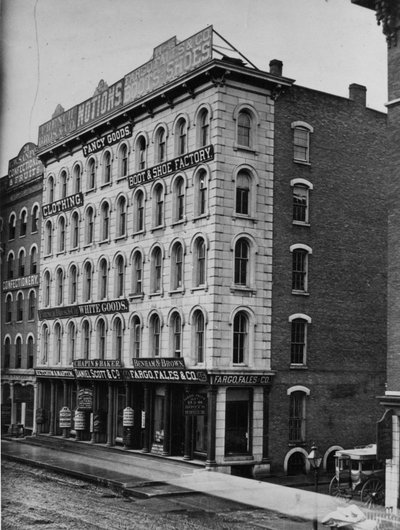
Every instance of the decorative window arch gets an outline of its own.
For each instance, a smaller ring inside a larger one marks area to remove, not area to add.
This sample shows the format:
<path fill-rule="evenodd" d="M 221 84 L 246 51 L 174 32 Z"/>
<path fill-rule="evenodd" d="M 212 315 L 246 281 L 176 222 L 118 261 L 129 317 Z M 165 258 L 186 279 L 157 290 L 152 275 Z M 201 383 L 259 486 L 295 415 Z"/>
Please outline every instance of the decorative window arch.
<path fill-rule="evenodd" d="M 310 196 L 309 191 L 313 189 L 313 184 L 307 180 L 302 178 L 296 178 L 289 181 L 292 188 L 293 204 L 293 223 L 298 224 L 309 224 Z"/>
<path fill-rule="evenodd" d="M 28 213 L 26 208 L 23 208 L 20 213 L 20 237 L 22 237 L 26 236 L 27 228 L 27 219 Z"/>
<path fill-rule="evenodd" d="M 256 150 L 257 146 L 257 128 L 260 122 L 259 116 L 255 108 L 249 104 L 244 103 L 237 106 L 236 107 L 233 114 L 233 118 L 236 123 L 236 135 L 234 148 Z"/>
<path fill-rule="evenodd" d="M 128 164 L 129 148 L 129 144 L 126 142 L 122 142 L 124 143 L 121 143 L 118 149 L 118 156 L 117 154 L 118 160 L 118 178 L 123 178 L 127 176 L 128 174 Z"/>
<path fill-rule="evenodd" d="M 185 221 L 185 199 L 186 185 L 186 181 L 185 177 L 181 173 L 173 179 L 171 187 L 172 187 L 172 197 L 173 219 L 173 223 Z"/>
<path fill-rule="evenodd" d="M 212 107 L 208 104 L 203 104 L 197 109 L 194 122 L 196 127 L 196 145 L 199 147 L 203 147 L 209 145 L 211 140 L 210 130 L 211 126 L 212 114 Z"/>
<path fill-rule="evenodd" d="M 96 159 L 92 156 L 87 162 L 87 191 L 95 190 L 96 186 Z"/>
<path fill-rule="evenodd" d="M 130 351 L 134 359 L 135 358 L 139 358 L 141 354 L 142 342 L 142 320 L 138 314 L 134 314 L 131 318 L 130 323 L 130 345 L 131 343 Z"/>
<path fill-rule="evenodd" d="M 302 474 L 310 472 L 310 464 L 308 460 L 308 453 L 304 448 L 300 447 L 295 447 L 288 451 L 285 456 L 284 463 L 284 470 L 286 474 L 291 475 Z"/>
<path fill-rule="evenodd" d="M 111 150 L 107 149 L 103 154 L 102 159 L 102 185 L 106 185 L 111 183 L 112 179 L 112 155 Z"/>
<path fill-rule="evenodd" d="M 310 136 L 314 131 L 313 127 L 309 124 L 303 121 L 295 121 L 290 125 L 293 130 L 293 151 L 294 161 L 308 164 L 310 161 Z"/>
<path fill-rule="evenodd" d="M 209 171 L 208 167 L 204 166 L 200 166 L 196 171 L 193 178 L 194 190 L 194 217 L 200 217 L 206 215 L 208 212 L 208 191 L 209 175 Z"/>
<path fill-rule="evenodd" d="M 291 348 L 290 361 L 291 365 L 300 365 L 305 366 L 307 362 L 308 336 L 308 327 L 311 323 L 311 318 L 307 315 L 300 313 L 290 315 L 289 320 L 291 324 Z"/>

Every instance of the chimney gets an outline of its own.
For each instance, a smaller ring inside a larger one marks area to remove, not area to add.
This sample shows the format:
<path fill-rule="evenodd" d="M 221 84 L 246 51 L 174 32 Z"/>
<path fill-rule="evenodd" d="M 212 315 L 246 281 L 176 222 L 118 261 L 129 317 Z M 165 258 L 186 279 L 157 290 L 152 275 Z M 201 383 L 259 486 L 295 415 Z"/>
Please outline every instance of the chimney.
<path fill-rule="evenodd" d="M 270 61 L 269 65 L 270 69 L 270 73 L 277 76 L 282 76 L 282 69 L 283 65 L 282 61 L 275 59 L 274 59 Z"/>
<path fill-rule="evenodd" d="M 349 99 L 354 101 L 356 104 L 361 105 L 365 107 L 366 105 L 366 95 L 367 89 L 365 86 L 354 83 L 350 85 L 349 86 Z"/>

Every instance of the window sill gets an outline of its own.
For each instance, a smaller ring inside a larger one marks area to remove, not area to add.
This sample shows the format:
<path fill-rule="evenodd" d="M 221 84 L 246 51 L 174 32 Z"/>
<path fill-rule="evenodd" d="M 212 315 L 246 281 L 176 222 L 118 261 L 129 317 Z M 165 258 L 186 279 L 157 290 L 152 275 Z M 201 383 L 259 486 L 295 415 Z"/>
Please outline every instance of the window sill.
<path fill-rule="evenodd" d="M 165 224 L 160 225 L 156 226 L 151 229 L 151 232 L 154 232 L 158 230 L 165 229 Z"/>
<path fill-rule="evenodd" d="M 190 291 L 192 293 L 196 291 L 208 291 L 208 284 L 201 284 L 203 285 L 196 286 L 191 288 Z"/>
<path fill-rule="evenodd" d="M 27 237 L 26 236 L 26 234 L 22 234 L 18 237 L 21 238 Z"/>
<path fill-rule="evenodd" d="M 98 242 L 98 244 L 100 247 L 105 245 L 110 244 L 111 240 L 109 239 L 105 239 L 103 240 Z"/>
<path fill-rule="evenodd" d="M 148 294 L 150 295 L 148 295 L 150 298 L 155 297 L 162 297 L 164 293 L 162 292 L 164 291 L 160 291 L 158 292 L 153 292 Z"/>
<path fill-rule="evenodd" d="M 183 294 L 185 293 L 185 289 L 183 287 L 181 288 L 175 289 L 168 292 L 168 293 L 170 296 L 178 294 Z"/>
<path fill-rule="evenodd" d="M 292 224 L 298 226 L 310 227 L 310 223 L 308 222 L 306 222 L 294 220 L 293 219 Z"/>
<path fill-rule="evenodd" d="M 250 287 L 237 285 L 233 285 L 230 287 L 230 291 L 233 293 L 239 293 L 245 295 L 255 295 L 257 291 L 256 290 L 256 289 Z"/>
<path fill-rule="evenodd" d="M 310 296 L 310 293 L 306 291 L 294 290 L 292 290 L 292 294 L 298 296 L 306 296 L 306 297 Z"/>
<path fill-rule="evenodd" d="M 204 219 L 208 219 L 210 218 L 210 214 L 209 213 L 205 213 L 193 217 L 192 221 L 193 223 L 200 220 Z"/>
<path fill-rule="evenodd" d="M 86 189 L 85 195 L 87 195 L 93 193 L 97 191 L 97 188 L 92 188 L 87 190 Z"/>
<path fill-rule="evenodd" d="M 59 251 L 56 253 L 56 257 L 64 255 L 66 255 L 66 251 L 64 249 L 63 251 Z"/>
<path fill-rule="evenodd" d="M 308 367 L 306 365 L 300 364 L 290 364 L 290 369 L 297 370 L 308 370 Z"/>
<path fill-rule="evenodd" d="M 130 236 L 133 238 L 139 235 L 145 235 L 145 233 L 146 233 L 144 229 L 136 231 Z"/>
<path fill-rule="evenodd" d="M 176 220 L 172 222 L 171 226 L 173 227 L 179 225 L 181 225 L 187 223 L 187 221 L 186 214 L 182 219 Z"/>
<path fill-rule="evenodd" d="M 240 220 L 246 220 L 252 222 L 253 224 L 257 224 L 257 219 L 249 215 L 237 213 L 235 213 L 232 215 L 232 219 L 233 221 Z"/>
<path fill-rule="evenodd" d="M 135 294 L 131 293 L 128 294 L 129 301 L 138 300 L 140 300 L 144 298 L 144 293 Z"/>
<path fill-rule="evenodd" d="M 247 464 L 254 461 L 254 457 L 252 454 L 246 453 L 236 453 L 234 454 L 228 454 L 224 456 L 224 464 L 230 464 L 228 463 L 236 464 L 243 461 Z"/>
<path fill-rule="evenodd" d="M 100 189 L 103 189 L 107 187 L 111 187 L 112 185 L 112 181 L 104 183 L 103 182 L 100 186 Z"/>
<path fill-rule="evenodd" d="M 127 175 L 122 175 L 124 176 L 118 176 L 116 180 L 117 183 L 119 183 L 127 179 Z"/>
<path fill-rule="evenodd" d="M 293 162 L 297 164 L 308 166 L 311 166 L 311 163 L 310 162 L 301 160 L 293 159 Z"/>
<path fill-rule="evenodd" d="M 241 145 L 236 143 L 234 143 L 233 150 L 236 151 L 240 150 L 241 151 L 245 151 L 251 153 L 252 153 L 255 155 L 257 155 L 257 151 L 253 148 L 248 146 Z"/>
<path fill-rule="evenodd" d="M 91 247 L 95 247 L 94 243 L 88 243 L 90 244 L 86 244 L 83 246 L 83 250 L 85 250 Z"/>
<path fill-rule="evenodd" d="M 81 247 L 73 247 L 75 248 L 71 248 L 69 252 L 70 254 L 75 252 L 79 252 L 80 248 Z"/>
<path fill-rule="evenodd" d="M 289 447 L 304 447 L 306 444 L 306 442 L 304 441 L 289 441 L 288 444 Z"/>
<path fill-rule="evenodd" d="M 127 239 L 127 235 L 125 234 L 123 235 L 121 235 L 115 238 L 114 242 L 116 242 L 120 241 L 125 240 Z"/>

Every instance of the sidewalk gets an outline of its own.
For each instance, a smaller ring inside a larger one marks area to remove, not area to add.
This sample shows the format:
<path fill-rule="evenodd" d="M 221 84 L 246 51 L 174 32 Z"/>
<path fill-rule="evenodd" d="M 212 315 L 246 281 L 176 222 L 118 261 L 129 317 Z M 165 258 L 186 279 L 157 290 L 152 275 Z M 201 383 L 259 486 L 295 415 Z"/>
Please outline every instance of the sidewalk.
<path fill-rule="evenodd" d="M 138 496 L 173 495 L 174 493 L 199 492 L 258 508 L 278 512 L 295 519 L 299 518 L 311 521 L 318 509 L 318 519 L 322 519 L 326 515 L 345 503 L 339 499 L 273 483 L 244 478 L 205 470 L 203 462 L 185 462 L 179 459 L 163 458 L 128 450 L 95 446 L 86 442 L 76 442 L 53 437 L 47 441 L 35 438 L 2 440 L 2 457 L 46 468 L 120 489 L 127 495 Z"/>

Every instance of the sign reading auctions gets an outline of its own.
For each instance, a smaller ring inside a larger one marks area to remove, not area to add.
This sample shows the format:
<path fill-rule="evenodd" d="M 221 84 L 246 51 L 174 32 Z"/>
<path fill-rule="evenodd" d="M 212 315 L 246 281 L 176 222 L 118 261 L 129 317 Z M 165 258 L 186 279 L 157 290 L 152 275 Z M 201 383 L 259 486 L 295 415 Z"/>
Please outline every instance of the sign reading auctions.
<path fill-rule="evenodd" d="M 157 165 L 129 176 L 128 181 L 129 188 L 134 188 L 139 185 L 149 182 L 162 177 L 166 177 L 178 171 L 182 171 L 198 164 L 213 160 L 214 156 L 214 149 L 212 145 L 210 145 L 188 153 L 166 162 Z"/>

